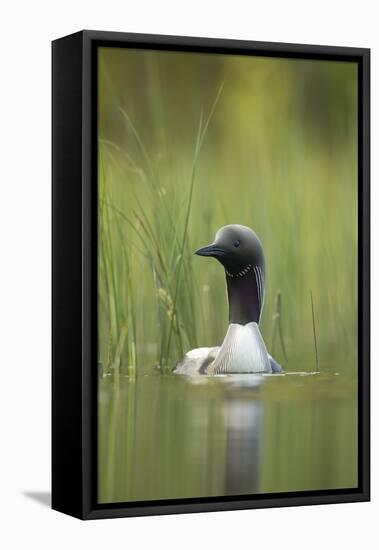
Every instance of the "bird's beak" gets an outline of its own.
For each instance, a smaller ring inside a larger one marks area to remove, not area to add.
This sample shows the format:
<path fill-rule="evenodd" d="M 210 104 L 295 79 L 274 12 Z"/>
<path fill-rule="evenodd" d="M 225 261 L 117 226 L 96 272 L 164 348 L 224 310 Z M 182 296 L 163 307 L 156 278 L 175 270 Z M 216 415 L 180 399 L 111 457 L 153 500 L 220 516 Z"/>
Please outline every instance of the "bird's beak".
<path fill-rule="evenodd" d="M 218 258 L 225 255 L 226 254 L 225 250 L 216 244 L 213 243 L 213 244 L 200 248 L 194 253 L 197 255 L 202 256 L 206 256 Z"/>

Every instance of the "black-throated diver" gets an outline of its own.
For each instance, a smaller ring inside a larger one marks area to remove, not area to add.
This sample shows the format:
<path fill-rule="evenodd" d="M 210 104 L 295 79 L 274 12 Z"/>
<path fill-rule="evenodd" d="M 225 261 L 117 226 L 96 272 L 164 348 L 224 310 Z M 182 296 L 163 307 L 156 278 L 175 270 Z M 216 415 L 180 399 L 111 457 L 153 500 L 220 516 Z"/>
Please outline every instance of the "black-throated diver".
<path fill-rule="evenodd" d="M 229 326 L 222 345 L 210 348 L 199 348 L 189 351 L 177 365 L 173 371 L 178 374 L 219 374 L 242 373 L 282 373 L 282 368 L 268 353 L 259 329 L 259 323 L 264 303 L 265 285 L 265 264 L 262 244 L 255 232 L 246 226 L 238 225 L 226 225 L 217 232 L 214 243 L 199 249 L 194 254 L 216 258 L 224 266 L 229 306 Z"/>

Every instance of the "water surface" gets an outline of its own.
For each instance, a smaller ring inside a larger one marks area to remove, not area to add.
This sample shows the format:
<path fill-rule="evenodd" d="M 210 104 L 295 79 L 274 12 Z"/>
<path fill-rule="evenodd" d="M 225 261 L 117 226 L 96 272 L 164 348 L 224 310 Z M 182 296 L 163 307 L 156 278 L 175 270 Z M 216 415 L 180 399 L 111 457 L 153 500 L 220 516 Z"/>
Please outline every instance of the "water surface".
<path fill-rule="evenodd" d="M 355 487 L 357 482 L 357 414 L 354 374 L 339 374 L 338 369 L 325 373 L 300 372 L 283 375 L 236 375 L 188 377 L 162 374 L 155 369 L 148 369 L 136 378 L 107 375 L 99 378 L 99 503 L 199 497 Z"/>

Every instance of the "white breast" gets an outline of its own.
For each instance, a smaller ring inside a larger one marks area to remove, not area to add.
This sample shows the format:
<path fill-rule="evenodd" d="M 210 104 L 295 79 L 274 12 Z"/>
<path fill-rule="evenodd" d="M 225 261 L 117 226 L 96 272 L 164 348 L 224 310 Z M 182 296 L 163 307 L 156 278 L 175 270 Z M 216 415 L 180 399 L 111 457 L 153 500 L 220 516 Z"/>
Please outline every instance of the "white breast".
<path fill-rule="evenodd" d="M 229 325 L 228 330 L 222 345 L 213 363 L 209 366 L 208 371 L 216 374 L 231 373 L 271 373 L 271 368 L 267 351 L 257 323 L 251 322 L 245 325 L 235 324 L 233 323 Z"/>

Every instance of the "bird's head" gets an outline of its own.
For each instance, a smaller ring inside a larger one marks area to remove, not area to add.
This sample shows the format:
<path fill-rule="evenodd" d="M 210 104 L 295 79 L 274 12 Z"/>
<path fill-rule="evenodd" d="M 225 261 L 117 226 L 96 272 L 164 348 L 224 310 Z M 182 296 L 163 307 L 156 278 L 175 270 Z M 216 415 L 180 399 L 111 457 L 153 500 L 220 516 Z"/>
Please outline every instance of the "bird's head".
<path fill-rule="evenodd" d="M 227 275 L 232 276 L 242 276 L 245 272 L 255 266 L 259 266 L 264 267 L 264 257 L 262 244 L 254 231 L 245 226 L 234 224 L 225 226 L 218 230 L 215 239 L 213 243 L 197 250 L 195 254 L 202 256 L 207 256 L 216 258 L 225 268 Z"/>

